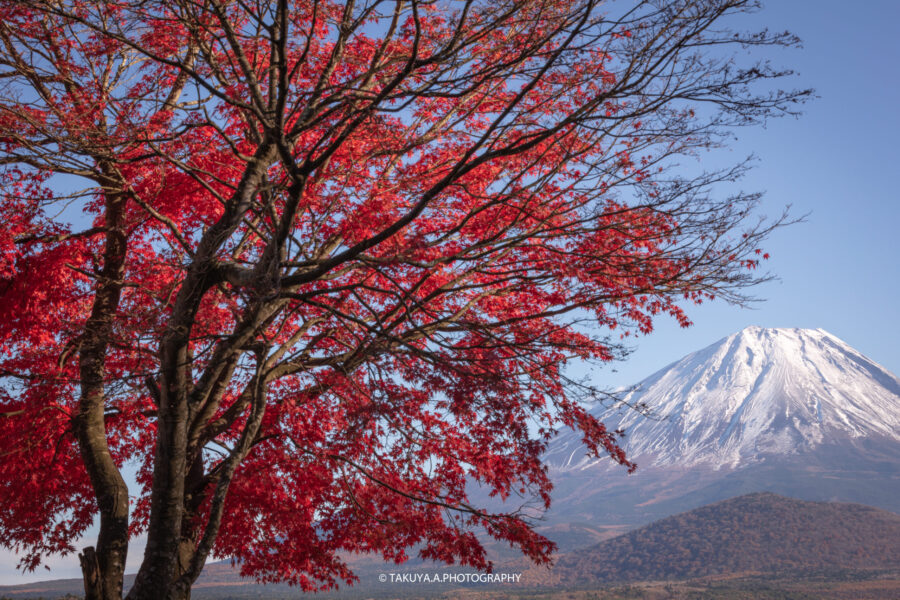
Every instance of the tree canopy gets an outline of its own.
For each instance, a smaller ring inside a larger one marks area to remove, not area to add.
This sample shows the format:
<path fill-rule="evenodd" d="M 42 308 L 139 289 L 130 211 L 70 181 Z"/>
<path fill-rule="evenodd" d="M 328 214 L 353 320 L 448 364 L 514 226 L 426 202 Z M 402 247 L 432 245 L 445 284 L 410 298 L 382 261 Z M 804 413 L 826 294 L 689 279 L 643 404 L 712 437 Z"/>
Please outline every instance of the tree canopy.
<path fill-rule="evenodd" d="M 567 379 L 563 367 L 573 359 L 609 361 L 617 356 L 615 333 L 651 332 L 656 315 L 669 315 L 687 326 L 684 306 L 716 296 L 735 301 L 759 278 L 760 240 L 781 221 L 760 222 L 754 214 L 758 194 L 722 195 L 716 185 L 738 179 L 746 166 L 689 175 L 676 161 L 721 143 L 735 128 L 793 112 L 809 92 L 776 90 L 769 82 L 789 73 L 735 51 L 798 43 L 789 33 L 740 33 L 725 27 L 758 7 L 746 0 L 689 0 L 607 3 L 591 0 L 345 0 L 0 0 L 0 508 L 0 543 L 22 553 L 24 568 L 35 568 L 48 553 L 69 552 L 99 514 L 98 543 L 81 554 L 87 598 L 120 599 L 128 538 L 143 531 L 149 542 L 130 598 L 186 598 L 210 554 L 237 558 L 245 574 L 313 589 L 354 581 L 343 554 L 368 551 L 399 562 L 411 548 L 424 557 L 489 569 L 477 531 L 508 542 L 535 561 L 547 561 L 554 545 L 536 532 L 520 500 L 502 515 L 471 504 L 466 489 L 474 481 L 500 497 L 521 496 L 549 505 L 551 485 L 540 452 L 561 425 L 582 431 L 588 451 L 631 466 L 612 433 L 587 412 L 581 400 L 595 391 Z M 127 463 L 139 464 L 138 489 L 129 490 L 120 470 Z"/>

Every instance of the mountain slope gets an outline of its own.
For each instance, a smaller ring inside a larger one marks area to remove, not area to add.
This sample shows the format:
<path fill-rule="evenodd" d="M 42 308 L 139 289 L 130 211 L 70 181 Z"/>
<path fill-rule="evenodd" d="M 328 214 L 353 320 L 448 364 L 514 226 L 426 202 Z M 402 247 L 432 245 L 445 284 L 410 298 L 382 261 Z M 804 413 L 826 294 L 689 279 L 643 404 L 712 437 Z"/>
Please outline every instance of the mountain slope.
<path fill-rule="evenodd" d="M 691 578 L 719 574 L 803 570 L 874 569 L 897 569 L 900 565 L 900 515 L 857 504 L 807 502 L 766 493 L 758 493 L 738 497 L 667 518 L 589 548 L 561 557 L 556 568 L 563 581 L 582 582 L 636 581 Z"/>
<path fill-rule="evenodd" d="M 595 414 L 610 426 L 623 427 L 628 434 L 624 446 L 629 455 L 643 465 L 708 465 L 716 468 L 735 467 L 764 461 L 768 455 L 786 456 L 812 451 L 821 445 L 864 439 L 882 439 L 891 443 L 900 443 L 900 379 L 834 336 L 820 329 L 766 329 L 752 326 L 684 358 L 644 380 L 624 398 L 629 405 L 644 403 L 652 410 L 656 418 L 646 418 L 629 408 L 595 410 Z M 572 433 L 555 439 L 545 458 L 552 468 L 568 470 L 592 467 L 596 462 L 585 457 L 579 438 Z"/>
<path fill-rule="evenodd" d="M 857 502 L 900 513 L 900 379 L 832 335 L 822 330 L 748 328 L 687 356 L 641 382 L 627 397 L 629 403 L 645 402 L 661 418 L 646 419 L 630 409 L 595 409 L 595 414 L 612 427 L 626 427 L 625 449 L 640 468 L 631 476 L 608 460 L 588 460 L 580 440 L 573 434 L 558 436 L 545 455 L 554 481 L 553 504 L 546 518 L 547 526 L 639 526 L 670 515 L 743 494 L 767 491 L 811 501 Z M 563 540 L 562 549 L 575 549 Z"/>

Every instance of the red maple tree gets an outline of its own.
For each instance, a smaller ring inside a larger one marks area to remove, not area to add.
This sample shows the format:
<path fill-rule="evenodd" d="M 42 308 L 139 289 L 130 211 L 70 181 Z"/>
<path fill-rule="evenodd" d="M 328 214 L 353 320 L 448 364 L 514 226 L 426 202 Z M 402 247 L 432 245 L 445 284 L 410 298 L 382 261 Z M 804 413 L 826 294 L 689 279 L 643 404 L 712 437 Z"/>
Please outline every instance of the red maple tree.
<path fill-rule="evenodd" d="M 540 454 L 560 425 L 582 430 L 588 451 L 630 466 L 616 440 L 579 402 L 593 391 L 567 380 L 562 369 L 572 359 L 611 361 L 617 349 L 605 336 L 610 329 L 650 332 L 655 314 L 688 321 L 680 306 L 716 295 L 735 300 L 755 278 L 759 240 L 777 223 L 749 221 L 756 194 L 716 198 L 710 187 L 739 177 L 743 167 L 685 178 L 672 160 L 716 144 L 732 128 L 786 112 L 808 92 L 769 90 L 766 81 L 786 74 L 761 63 L 737 66 L 726 46 L 793 45 L 791 35 L 723 31 L 722 18 L 756 8 L 744 0 L 684 0 L 603 6 L 594 0 L 390 1 L 0 0 L 0 212 L 0 543 L 19 552 L 29 570 L 50 553 L 66 553 L 99 515 L 99 539 L 81 555 L 87 598 L 120 599 L 128 536 L 147 534 L 144 560 L 128 598 L 185 598 L 210 555 L 235 557 L 245 575 L 317 589 L 354 581 L 344 553 L 368 552 L 401 562 L 411 548 L 426 558 L 490 568 L 476 531 L 510 543 L 535 561 L 547 561 L 554 545 L 534 531 L 526 512 L 492 513 L 470 503 L 466 487 L 476 482 L 500 497 L 532 495 L 548 506 L 551 486 Z M 125 463 L 139 464 L 138 489 L 129 490 L 120 472 Z"/>

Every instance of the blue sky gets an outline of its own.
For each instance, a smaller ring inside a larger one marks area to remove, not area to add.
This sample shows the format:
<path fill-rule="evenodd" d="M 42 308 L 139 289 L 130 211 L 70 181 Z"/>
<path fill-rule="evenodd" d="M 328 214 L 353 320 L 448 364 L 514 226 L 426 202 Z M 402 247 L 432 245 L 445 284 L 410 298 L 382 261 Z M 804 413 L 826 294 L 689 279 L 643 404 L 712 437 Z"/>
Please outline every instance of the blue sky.
<path fill-rule="evenodd" d="M 774 62 L 795 69 L 794 86 L 815 88 L 818 98 L 807 104 L 800 119 L 784 118 L 771 121 L 766 128 L 740 130 L 730 149 L 709 158 L 715 162 L 732 157 L 735 162 L 752 153 L 759 161 L 740 187 L 746 191 L 765 191 L 762 212 L 776 217 L 788 203 L 794 216 L 808 215 L 806 222 L 776 231 L 764 247 L 772 256 L 765 266 L 780 279 L 754 288 L 753 294 L 765 300 L 746 310 L 718 302 L 688 309 L 695 326 L 681 330 L 671 319 L 661 319 L 653 333 L 630 343 L 634 351 L 627 361 L 595 371 L 595 383 L 611 387 L 633 384 L 684 355 L 748 326 L 824 328 L 893 372 L 900 373 L 900 211 L 900 192 L 893 174 L 900 172 L 900 42 L 895 29 L 900 21 L 900 2 L 877 0 L 857 2 L 783 0 L 769 3 L 745 25 L 792 31 L 803 40 L 803 49 L 772 52 Z"/>
<path fill-rule="evenodd" d="M 732 157 L 735 162 L 752 153 L 760 159 L 741 187 L 748 191 L 766 191 L 762 211 L 776 217 L 788 203 L 796 217 L 808 213 L 807 222 L 774 232 L 765 249 L 772 254 L 767 267 L 781 279 L 755 288 L 754 294 L 766 300 L 749 310 L 717 302 L 688 310 L 695 325 L 683 330 L 670 320 L 660 319 L 655 332 L 632 343 L 635 350 L 628 360 L 596 371 L 595 383 L 609 387 L 632 384 L 690 352 L 697 350 L 746 326 L 825 328 L 895 373 L 900 373 L 900 265 L 900 191 L 891 175 L 900 169 L 900 36 L 896 35 L 900 3 L 890 0 L 871 0 L 851 5 L 837 1 L 783 0 L 771 3 L 746 23 L 747 28 L 789 29 L 804 40 L 804 49 L 774 53 L 774 60 L 799 72 L 792 83 L 798 87 L 814 87 L 820 97 L 808 105 L 801 119 L 778 119 L 764 129 L 742 130 L 728 153 L 714 157 L 715 162 Z M 0 586 L 52 578 L 78 576 L 77 557 L 51 560 L 53 570 L 24 575 L 15 571 L 16 558 L 0 550 Z M 128 563 L 140 561 L 136 551 Z"/>

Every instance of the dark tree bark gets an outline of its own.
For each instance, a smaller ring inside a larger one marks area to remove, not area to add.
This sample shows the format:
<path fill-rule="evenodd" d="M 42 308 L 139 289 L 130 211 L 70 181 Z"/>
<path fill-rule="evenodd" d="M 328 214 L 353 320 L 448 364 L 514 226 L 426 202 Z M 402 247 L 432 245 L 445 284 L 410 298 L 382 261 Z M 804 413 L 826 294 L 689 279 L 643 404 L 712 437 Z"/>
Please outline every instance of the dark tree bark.
<path fill-rule="evenodd" d="M 112 457 L 108 446 L 104 414 L 106 409 L 105 380 L 105 362 L 115 317 L 119 303 L 127 253 L 126 233 L 123 229 L 125 198 L 121 193 L 107 193 L 106 198 L 106 235 L 102 266 L 92 309 L 79 343 L 81 397 L 73 424 L 73 429 L 78 440 L 82 458 L 96 495 L 100 516 L 100 528 L 96 550 L 89 548 L 84 550 L 82 562 L 87 600 L 118 600 L 122 598 L 122 587 L 128 544 L 129 497 L 127 487 Z M 106 180 L 107 187 L 121 187 L 121 182 Z"/>

